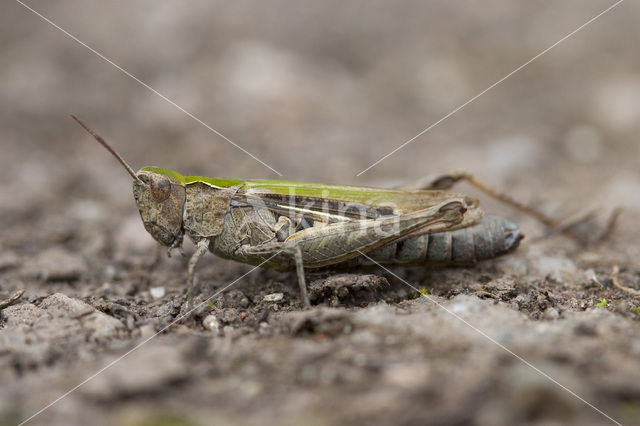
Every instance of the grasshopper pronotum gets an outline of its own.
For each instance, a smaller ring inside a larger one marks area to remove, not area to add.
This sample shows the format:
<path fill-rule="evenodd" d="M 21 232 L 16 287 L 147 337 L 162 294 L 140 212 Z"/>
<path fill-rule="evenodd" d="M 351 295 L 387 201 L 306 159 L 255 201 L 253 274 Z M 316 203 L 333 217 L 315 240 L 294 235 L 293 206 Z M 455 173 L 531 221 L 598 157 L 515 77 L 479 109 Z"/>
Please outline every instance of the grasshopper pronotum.
<path fill-rule="evenodd" d="M 473 177 L 462 173 L 445 175 L 420 185 L 418 189 L 388 189 L 270 180 L 219 179 L 194 176 L 185 176 L 173 171 L 155 167 L 145 167 L 136 172 L 99 136 L 73 115 L 72 117 L 118 159 L 133 179 L 133 193 L 145 228 L 159 243 L 172 249 L 181 247 L 185 233 L 195 243 L 196 249 L 188 264 L 188 301 L 193 297 L 195 290 L 195 268 L 202 255 L 209 251 L 221 257 L 280 270 L 296 270 L 303 303 L 310 306 L 303 270 L 328 266 L 355 266 L 376 263 L 391 265 L 464 265 L 506 254 L 516 248 L 523 237 L 517 226 L 501 217 L 483 215 L 476 200 L 461 194 L 442 192 L 462 178 L 493 196 L 537 217 L 548 225 L 555 226 L 555 221 L 491 189 Z"/>

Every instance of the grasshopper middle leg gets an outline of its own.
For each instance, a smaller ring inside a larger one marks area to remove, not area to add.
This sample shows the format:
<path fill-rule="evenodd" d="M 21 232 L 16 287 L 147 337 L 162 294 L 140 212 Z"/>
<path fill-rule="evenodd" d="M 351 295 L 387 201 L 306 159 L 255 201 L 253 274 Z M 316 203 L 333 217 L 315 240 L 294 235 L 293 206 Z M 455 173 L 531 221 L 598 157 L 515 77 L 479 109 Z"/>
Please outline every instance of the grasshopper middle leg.
<path fill-rule="evenodd" d="M 238 252 L 245 256 L 273 256 L 273 257 L 277 256 L 280 252 L 287 256 L 294 262 L 298 280 L 301 296 L 301 297 L 306 308 L 311 306 L 308 294 L 304 270 L 304 266 L 301 248 L 296 244 L 289 244 L 282 242 L 271 241 L 257 246 L 244 245 L 239 248 Z"/>

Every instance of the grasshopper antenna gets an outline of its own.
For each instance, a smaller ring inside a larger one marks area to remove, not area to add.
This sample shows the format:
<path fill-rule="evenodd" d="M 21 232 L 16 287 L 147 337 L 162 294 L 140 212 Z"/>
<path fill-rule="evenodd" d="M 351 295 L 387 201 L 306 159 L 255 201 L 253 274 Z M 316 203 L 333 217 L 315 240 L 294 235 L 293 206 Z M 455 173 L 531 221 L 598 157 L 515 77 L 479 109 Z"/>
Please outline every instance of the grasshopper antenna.
<path fill-rule="evenodd" d="M 71 114 L 71 117 L 90 134 L 103 146 L 117 159 L 126 170 L 133 178 L 135 180 L 143 184 L 144 184 L 140 178 L 136 176 L 135 172 L 117 152 L 100 136 L 92 130 L 79 119 L 75 115 Z"/>

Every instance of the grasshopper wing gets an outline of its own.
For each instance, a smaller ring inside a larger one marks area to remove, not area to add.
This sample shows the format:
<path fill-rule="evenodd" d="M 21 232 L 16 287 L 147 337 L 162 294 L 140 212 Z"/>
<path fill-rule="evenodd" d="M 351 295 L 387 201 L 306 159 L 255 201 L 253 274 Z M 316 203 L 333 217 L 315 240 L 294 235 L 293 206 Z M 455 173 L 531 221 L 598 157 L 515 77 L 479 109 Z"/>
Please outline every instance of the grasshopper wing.
<path fill-rule="evenodd" d="M 281 215 L 285 215 L 291 218 L 303 218 L 309 223 L 319 222 L 326 223 L 357 221 L 393 216 L 424 210 L 450 200 L 462 200 L 465 207 L 469 210 L 464 219 L 457 227 L 466 227 L 476 222 L 483 215 L 477 207 L 477 201 L 463 195 L 431 190 L 398 190 L 364 187 L 272 180 L 245 180 L 235 197 L 236 201 L 255 205 L 261 203 L 267 208 Z"/>
<path fill-rule="evenodd" d="M 260 263 L 269 257 L 272 265 L 278 269 L 287 269 L 292 267 L 290 253 L 299 249 L 305 268 L 315 268 L 343 262 L 420 230 L 427 232 L 442 232 L 462 222 L 466 210 L 463 199 L 451 199 L 429 208 L 396 216 L 388 216 L 375 219 L 345 221 L 310 227 L 294 233 L 283 242 L 272 241 L 254 246 L 244 245 L 239 248 L 238 255 L 246 258 L 247 263 Z"/>
<path fill-rule="evenodd" d="M 285 245 L 297 245 L 301 249 L 304 263 L 308 267 L 320 267 L 337 263 L 354 258 L 365 252 L 375 249 L 415 232 L 440 232 L 450 229 L 463 221 L 466 208 L 463 199 L 452 199 L 428 208 L 403 214 L 359 221 L 354 220 L 305 229 L 295 233 L 285 240 Z"/>
<path fill-rule="evenodd" d="M 266 246 L 245 247 L 246 255 L 256 255 L 264 250 L 264 254 L 273 254 L 279 244 L 283 246 L 297 246 L 301 249 L 305 267 L 320 267 L 344 261 L 407 236 L 446 231 L 468 226 L 476 222 L 482 215 L 475 202 L 465 196 L 437 191 L 408 191 L 281 181 L 245 181 L 233 198 L 236 205 L 252 205 L 265 208 L 294 220 L 302 218 L 304 223 L 282 243 L 267 244 Z"/>

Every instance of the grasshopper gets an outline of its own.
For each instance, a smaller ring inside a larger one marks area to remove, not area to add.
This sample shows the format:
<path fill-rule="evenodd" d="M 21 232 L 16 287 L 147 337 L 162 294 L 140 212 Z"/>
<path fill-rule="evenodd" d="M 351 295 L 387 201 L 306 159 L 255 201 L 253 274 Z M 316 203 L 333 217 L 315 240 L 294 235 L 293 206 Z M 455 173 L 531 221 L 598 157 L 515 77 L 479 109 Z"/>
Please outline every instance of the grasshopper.
<path fill-rule="evenodd" d="M 133 194 L 145 228 L 157 242 L 171 249 L 181 248 L 185 234 L 194 242 L 196 249 L 188 264 L 188 304 L 196 291 L 196 265 L 207 250 L 223 258 L 279 270 L 296 270 L 302 300 L 305 306 L 310 306 L 305 277 L 305 268 L 368 266 L 377 263 L 387 265 L 467 265 L 509 253 L 517 247 L 523 236 L 516 225 L 501 217 L 483 216 L 478 201 L 468 196 L 444 191 L 460 180 L 467 180 L 495 197 L 535 215 L 540 214 L 491 189 L 471 176 L 463 173 L 448 174 L 421 184 L 417 188 L 390 189 L 270 180 L 217 179 L 198 176 L 184 176 L 174 171 L 156 167 L 145 167 L 135 172 L 107 142 L 78 119 L 71 116 L 116 158 L 133 178 Z"/>

